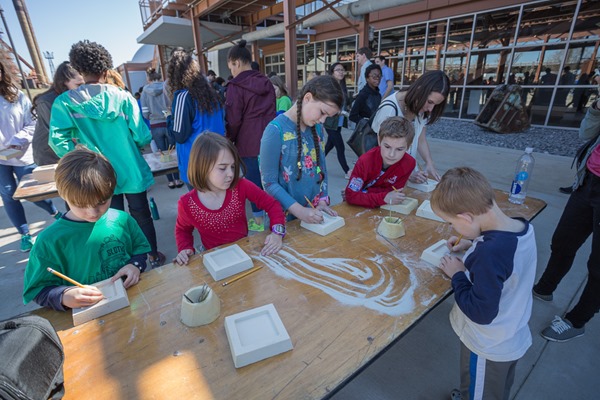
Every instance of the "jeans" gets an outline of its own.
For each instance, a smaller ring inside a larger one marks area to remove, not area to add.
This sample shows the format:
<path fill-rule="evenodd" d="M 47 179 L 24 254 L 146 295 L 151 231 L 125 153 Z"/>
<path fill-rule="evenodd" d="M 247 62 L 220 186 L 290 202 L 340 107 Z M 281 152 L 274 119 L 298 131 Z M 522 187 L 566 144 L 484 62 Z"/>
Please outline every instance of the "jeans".
<path fill-rule="evenodd" d="M 344 173 L 348 173 L 349 169 L 345 156 L 345 145 L 341 133 L 341 127 L 338 127 L 336 130 L 326 129 L 328 135 L 325 147 L 325 156 L 335 147 L 337 155 L 338 161 L 344 172 Z"/>
<path fill-rule="evenodd" d="M 122 194 L 114 195 L 112 198 L 110 207 L 119 210 L 124 211 L 124 197 L 128 198 L 127 199 L 130 214 L 136 221 L 149 242 L 151 249 L 150 255 L 156 256 L 157 250 L 157 240 L 156 233 L 151 214 L 146 191 L 133 194 Z"/>
<path fill-rule="evenodd" d="M 159 150 L 163 151 L 167 150 L 171 146 L 175 147 L 175 142 L 170 138 L 167 132 L 167 127 L 151 127 L 151 133 L 152 137 L 156 144 Z M 168 174 L 166 175 L 168 182 L 172 182 L 175 180 L 179 180 L 179 173 L 172 174 Z"/>
<path fill-rule="evenodd" d="M 17 187 L 23 176 L 32 172 L 37 165 L 33 164 L 25 166 L 18 166 L 4 165 L 0 164 L 0 194 L 7 214 L 11 222 L 21 235 L 29 234 L 29 230 L 26 219 L 24 209 L 21 202 L 12 198 Z M 57 210 L 50 199 L 34 202 L 35 205 L 43 209 L 52 215 L 56 214 Z"/>
<path fill-rule="evenodd" d="M 258 157 L 242 157 L 242 161 L 243 161 L 246 167 L 246 173 L 245 178 L 249 180 L 255 184 L 261 189 L 263 189 L 261 181 L 259 166 Z M 255 217 L 260 217 L 264 216 L 264 211 L 259 209 L 257 205 L 251 202 L 252 211 Z"/>
<path fill-rule="evenodd" d="M 551 294 L 571 268 L 577 251 L 592 233 L 592 250 L 587 262 L 588 274 L 588 279 L 585 287 L 577 304 L 564 316 L 577 328 L 582 328 L 600 309 L 600 178 L 588 171 L 581 186 L 572 193 L 563 212 L 552 238 L 551 245 L 551 255 L 545 271 L 535 287 L 536 292 L 543 294 Z"/>

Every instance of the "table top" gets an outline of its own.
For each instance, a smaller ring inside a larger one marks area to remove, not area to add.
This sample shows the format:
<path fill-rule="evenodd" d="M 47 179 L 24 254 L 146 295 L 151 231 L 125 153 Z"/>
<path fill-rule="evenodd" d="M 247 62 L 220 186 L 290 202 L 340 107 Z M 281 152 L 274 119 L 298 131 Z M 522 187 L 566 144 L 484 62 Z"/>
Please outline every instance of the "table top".
<path fill-rule="evenodd" d="M 71 314 L 39 309 L 36 313 L 50 320 L 57 330 L 65 349 L 65 365 L 66 399 L 86 398 L 91 393 L 97 399 L 164 398 L 231 399 L 297 398 L 316 399 L 327 397 L 390 345 L 451 292 L 450 281 L 436 268 L 420 260 L 421 251 L 453 233 L 449 224 L 417 218 L 414 211 L 404 218 L 406 236 L 391 241 L 376 234 L 376 227 L 388 212 L 380 209 L 365 209 L 343 203 L 334 207 L 345 220 L 345 226 L 323 238 L 299 226 L 298 221 L 290 222 L 282 251 L 271 257 L 259 256 L 266 233 L 251 236 L 236 242 L 261 269 L 225 287 L 214 281 L 202 264 L 202 255 L 194 256 L 189 266 L 168 265 L 143 273 L 141 282 L 127 291 L 131 306 L 73 328 Z M 274 305 L 293 343 L 293 350 L 238 369 L 234 366 L 224 326 L 224 317 L 270 303 Z M 190 328 L 180 322 L 182 293 L 205 282 L 209 284 L 221 301 L 221 315 L 209 325 Z M 529 198 L 520 207 L 507 202 L 507 193 L 497 191 L 498 203 L 510 216 L 534 217 L 546 206 L 543 201 Z M 422 201 L 430 195 L 416 191 L 409 195 Z"/>
<path fill-rule="evenodd" d="M 39 201 L 55 197 L 58 197 L 58 192 L 54 181 L 46 182 L 39 182 L 33 178 L 33 174 L 28 174 L 22 178 L 13 196 L 15 200 Z M 178 172 L 176 153 L 172 152 L 173 160 L 166 162 L 160 161 L 160 153 L 150 153 L 142 154 L 155 177 L 171 173 Z"/>

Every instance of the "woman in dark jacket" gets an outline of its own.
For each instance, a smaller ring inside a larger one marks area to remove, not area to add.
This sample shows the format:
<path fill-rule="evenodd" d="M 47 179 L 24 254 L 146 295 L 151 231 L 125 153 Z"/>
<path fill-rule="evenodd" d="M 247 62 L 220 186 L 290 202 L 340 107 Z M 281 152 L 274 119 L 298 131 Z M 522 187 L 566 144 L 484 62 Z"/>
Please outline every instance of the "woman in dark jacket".
<path fill-rule="evenodd" d="M 372 64 L 367 67 L 365 74 L 367 85 L 360 91 L 353 104 L 350 112 L 349 119 L 357 124 L 362 118 L 370 118 L 372 114 L 376 111 L 381 101 L 381 96 L 378 88 L 382 75 L 381 68 L 377 64 Z"/>
<path fill-rule="evenodd" d="M 246 40 L 241 40 L 238 45 L 230 49 L 228 56 L 228 66 L 234 78 L 227 83 L 226 106 L 226 135 L 236 146 L 247 170 L 246 178 L 262 188 L 258 162 L 258 157 L 262 135 L 269 122 L 276 117 L 276 100 L 275 91 L 269 79 L 260 72 L 252 70 L 251 64 L 252 60 L 250 52 L 246 47 Z M 260 209 L 252 202 L 253 217 L 249 222 L 249 230 L 256 231 L 263 231 L 264 211 Z"/>

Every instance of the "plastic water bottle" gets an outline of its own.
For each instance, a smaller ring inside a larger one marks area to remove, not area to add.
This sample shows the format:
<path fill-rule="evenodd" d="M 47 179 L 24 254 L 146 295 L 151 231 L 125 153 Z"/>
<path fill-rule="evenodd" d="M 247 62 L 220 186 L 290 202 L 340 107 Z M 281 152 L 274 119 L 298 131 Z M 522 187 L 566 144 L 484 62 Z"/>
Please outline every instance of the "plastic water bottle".
<path fill-rule="evenodd" d="M 160 218 L 158 209 L 155 201 L 153 197 L 150 197 L 149 201 L 150 209 L 153 221 L 154 220 L 159 220 Z"/>
<path fill-rule="evenodd" d="M 516 204 L 524 204 L 528 186 L 531 179 L 532 172 L 534 165 L 534 159 L 532 155 L 533 148 L 527 147 L 524 154 L 518 159 L 509 197 L 509 202 Z"/>

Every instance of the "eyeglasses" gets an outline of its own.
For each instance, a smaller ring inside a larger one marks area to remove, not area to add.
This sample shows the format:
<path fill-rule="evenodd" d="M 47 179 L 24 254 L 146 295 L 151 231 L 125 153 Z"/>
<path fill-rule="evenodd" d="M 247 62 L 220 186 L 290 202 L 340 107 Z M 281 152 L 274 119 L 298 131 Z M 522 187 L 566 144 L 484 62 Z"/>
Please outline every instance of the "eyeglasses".
<path fill-rule="evenodd" d="M 339 69 L 337 68 L 332 71 L 336 72 L 346 72 L 345 69 Z"/>
<path fill-rule="evenodd" d="M 373 75 L 375 74 L 371 74 L 370 76 L 369 74 L 369 78 L 377 80 L 379 80 L 383 77 L 381 75 L 377 74 Z"/>

